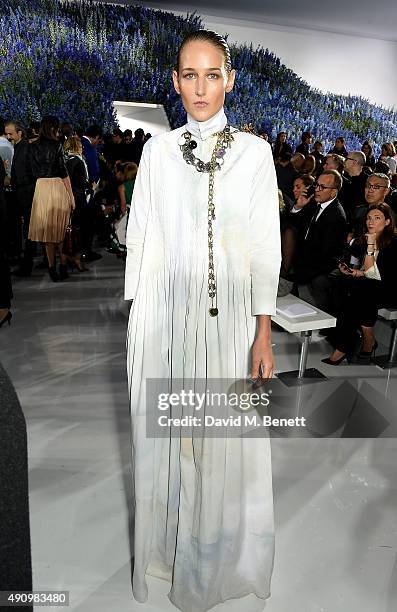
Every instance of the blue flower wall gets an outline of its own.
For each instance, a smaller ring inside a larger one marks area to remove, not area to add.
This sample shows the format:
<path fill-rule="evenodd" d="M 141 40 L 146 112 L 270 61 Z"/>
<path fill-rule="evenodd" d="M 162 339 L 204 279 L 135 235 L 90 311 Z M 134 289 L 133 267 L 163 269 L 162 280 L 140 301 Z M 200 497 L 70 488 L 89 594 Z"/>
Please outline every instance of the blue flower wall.
<path fill-rule="evenodd" d="M 171 73 L 180 41 L 186 33 L 202 26 L 199 16 L 178 17 L 170 13 L 140 7 L 97 4 L 88 0 L 69 1 L 47 0 L 0 0 L 0 115 L 7 118 L 12 117 L 28 122 L 49 113 L 58 115 L 62 119 L 80 127 L 96 121 L 108 128 L 116 124 L 112 103 L 114 99 L 163 103 L 172 128 L 182 125 L 185 114 L 171 83 Z M 302 130 L 309 130 L 329 147 L 338 135 L 344 135 L 349 149 L 358 148 L 364 139 L 370 138 L 377 143 L 376 153 L 380 143 L 397 139 L 397 112 L 379 107 L 360 97 L 327 95 L 310 87 L 267 49 L 232 45 L 232 57 L 237 76 L 235 89 L 227 98 L 226 106 L 231 124 L 238 125 L 251 122 L 258 130 L 267 130 L 274 138 L 278 131 L 285 130 L 293 144 L 298 143 Z"/>

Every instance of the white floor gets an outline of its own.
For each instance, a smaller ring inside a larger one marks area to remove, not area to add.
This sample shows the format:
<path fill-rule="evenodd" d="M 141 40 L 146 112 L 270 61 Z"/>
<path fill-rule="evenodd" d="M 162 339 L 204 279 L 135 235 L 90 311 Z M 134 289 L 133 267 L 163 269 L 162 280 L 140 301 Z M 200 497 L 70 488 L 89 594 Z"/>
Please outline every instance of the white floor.
<path fill-rule="evenodd" d="M 61 589 L 70 590 L 70 610 L 81 612 L 150 612 L 176 610 L 167 600 L 168 583 L 149 578 L 150 597 L 147 604 L 139 604 L 132 599 L 130 577 L 131 493 L 129 423 L 125 370 L 126 306 L 122 299 L 123 263 L 106 253 L 104 259 L 92 265 L 90 274 L 74 275 L 65 283 L 52 284 L 39 269 L 31 279 L 15 281 L 12 326 L 0 328 L 0 358 L 16 387 L 28 424 L 32 545 L 35 590 Z M 255 609 L 275 612 L 394 612 L 397 608 L 397 446 L 396 439 L 319 439 L 276 439 L 272 441 L 276 531 L 276 554 L 271 598 Z M 331 368 L 323 365 L 322 371 L 331 377 L 353 376 L 373 405 L 378 401 L 390 411 L 396 409 L 397 371 L 385 372 L 373 366 Z M 296 369 L 299 346 L 298 337 L 274 330 L 276 363 L 280 370 Z M 320 339 L 311 346 L 308 366 L 320 366 L 319 359 L 330 352 L 327 343 Z M 245 612 L 237 599 L 227 610 Z"/>

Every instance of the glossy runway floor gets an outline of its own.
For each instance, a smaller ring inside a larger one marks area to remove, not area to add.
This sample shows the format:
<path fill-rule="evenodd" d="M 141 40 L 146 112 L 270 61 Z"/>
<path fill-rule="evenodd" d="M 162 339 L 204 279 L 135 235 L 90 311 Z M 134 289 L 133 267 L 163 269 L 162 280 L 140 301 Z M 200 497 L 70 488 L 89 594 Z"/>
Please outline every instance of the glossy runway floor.
<path fill-rule="evenodd" d="M 15 281 L 12 326 L 0 329 L 0 359 L 15 385 L 27 420 L 29 447 L 32 547 L 35 589 L 70 590 L 70 610 L 81 612 L 154 612 L 177 610 L 167 600 L 168 583 L 149 578 L 149 602 L 141 605 L 132 599 L 130 580 L 131 487 L 129 418 L 125 370 L 125 340 L 128 309 L 123 299 L 123 263 L 106 253 L 103 260 L 91 265 L 89 274 L 75 274 L 65 283 L 52 284 L 39 269 L 31 279 Z M 272 440 L 276 534 L 276 552 L 271 599 L 249 609 L 276 612 L 393 612 L 397 609 L 397 444 L 395 439 L 333 439 L 276 439 Z M 328 376 L 346 376 L 346 368 L 365 389 L 366 396 L 395 408 L 397 370 L 385 373 L 374 366 L 323 368 Z M 300 342 L 297 337 L 275 329 L 273 336 L 278 369 L 295 369 Z M 330 349 L 323 339 L 312 343 L 308 366 L 317 366 Z M 250 612 L 235 600 L 226 611 Z M 217 606 L 216 612 L 224 610 L 226 606 Z"/>

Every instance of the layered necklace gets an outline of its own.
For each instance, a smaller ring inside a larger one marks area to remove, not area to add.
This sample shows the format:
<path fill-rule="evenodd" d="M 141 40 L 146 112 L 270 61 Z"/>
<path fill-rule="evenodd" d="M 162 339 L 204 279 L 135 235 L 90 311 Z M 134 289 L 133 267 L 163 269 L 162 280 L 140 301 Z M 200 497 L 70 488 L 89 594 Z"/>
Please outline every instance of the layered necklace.
<path fill-rule="evenodd" d="M 209 311 L 210 316 L 214 317 L 218 315 L 217 300 L 217 288 L 215 276 L 213 245 L 213 222 L 215 218 L 214 189 L 214 184 L 215 172 L 221 170 L 227 150 L 231 147 L 231 144 L 234 140 L 233 134 L 239 130 L 231 131 L 230 126 L 226 125 L 222 131 L 216 133 L 217 139 L 209 162 L 204 162 L 194 155 L 193 151 L 197 147 L 197 143 L 192 139 L 192 134 L 187 131 L 182 134 L 181 141 L 179 145 L 184 159 L 188 164 L 192 165 L 199 173 L 209 173 L 208 204 L 208 294 L 211 304 Z"/>

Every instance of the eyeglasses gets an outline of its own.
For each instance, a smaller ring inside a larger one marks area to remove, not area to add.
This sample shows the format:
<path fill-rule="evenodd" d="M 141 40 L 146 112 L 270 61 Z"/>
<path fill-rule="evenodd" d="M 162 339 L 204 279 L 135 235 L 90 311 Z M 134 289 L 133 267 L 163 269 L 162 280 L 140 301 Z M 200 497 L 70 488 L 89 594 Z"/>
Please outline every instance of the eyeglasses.
<path fill-rule="evenodd" d="M 347 157 L 346 160 L 347 161 L 348 160 L 358 163 L 356 159 L 351 158 Z"/>
<path fill-rule="evenodd" d="M 374 190 L 378 191 L 380 189 L 386 189 L 386 186 L 382 185 L 376 184 L 367 183 L 366 185 L 366 189 L 369 190 Z"/>
<path fill-rule="evenodd" d="M 314 185 L 315 189 L 320 189 L 318 190 L 322 191 L 326 189 L 334 189 L 334 187 L 332 187 L 316 182 Z"/>

